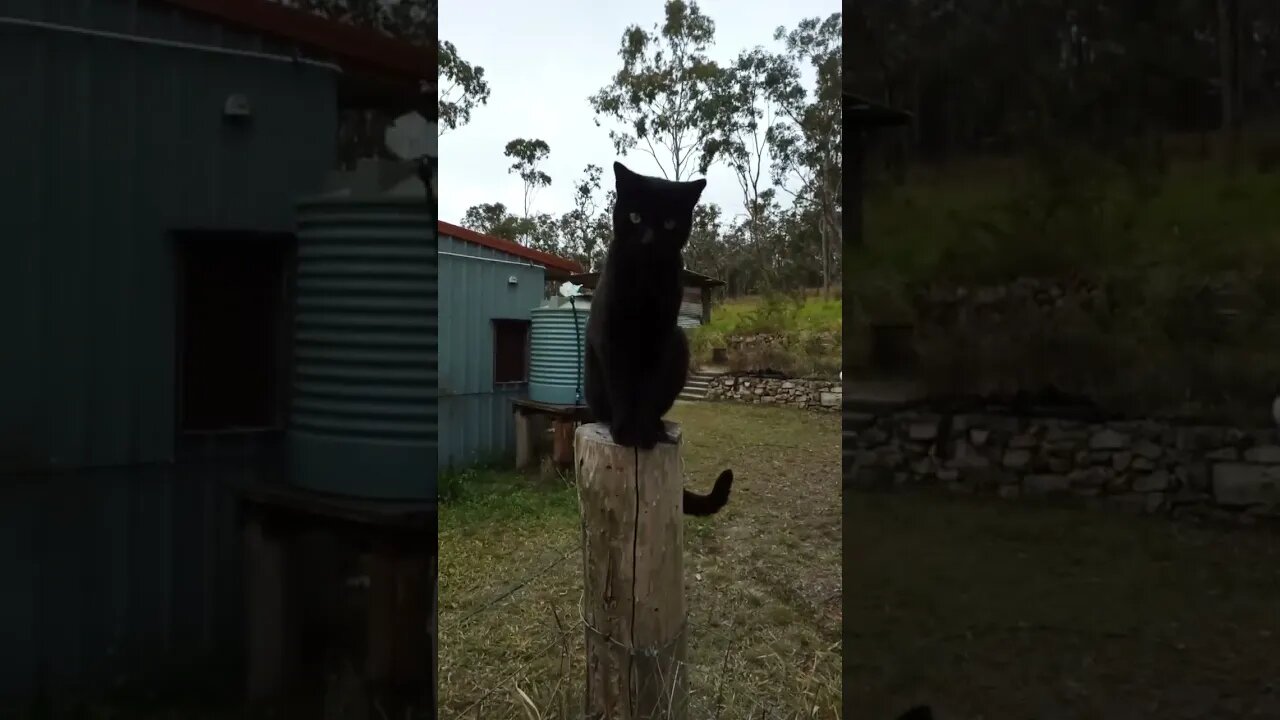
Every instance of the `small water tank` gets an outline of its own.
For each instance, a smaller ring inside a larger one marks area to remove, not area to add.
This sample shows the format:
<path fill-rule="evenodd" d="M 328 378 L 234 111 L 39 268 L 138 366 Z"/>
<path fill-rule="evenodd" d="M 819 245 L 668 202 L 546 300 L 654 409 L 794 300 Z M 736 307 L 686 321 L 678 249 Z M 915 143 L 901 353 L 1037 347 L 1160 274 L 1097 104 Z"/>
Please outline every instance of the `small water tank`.
<path fill-rule="evenodd" d="M 580 396 L 582 379 L 586 326 L 590 305 L 587 299 L 575 299 L 572 304 L 567 300 L 556 298 L 531 311 L 530 358 L 528 394 L 531 401 L 559 405 L 585 405 L 585 400 Z"/>
<path fill-rule="evenodd" d="M 298 248 L 293 397 L 289 440 L 293 481 L 307 489 L 369 499 L 427 501 L 436 499 L 438 440 L 437 404 L 437 246 L 434 208 L 418 197 L 359 198 L 331 196 L 298 204 Z"/>

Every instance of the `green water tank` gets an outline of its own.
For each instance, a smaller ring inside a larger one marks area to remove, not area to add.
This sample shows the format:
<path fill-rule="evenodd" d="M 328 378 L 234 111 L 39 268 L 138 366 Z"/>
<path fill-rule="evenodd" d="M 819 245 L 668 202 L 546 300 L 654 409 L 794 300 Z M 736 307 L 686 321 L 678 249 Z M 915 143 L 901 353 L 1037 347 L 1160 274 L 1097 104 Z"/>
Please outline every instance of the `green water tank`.
<path fill-rule="evenodd" d="M 438 422 L 437 353 L 437 244 L 434 208 L 418 198 L 355 198 L 331 197 L 301 202 L 298 207 L 298 247 L 293 396 L 289 442 L 293 482 L 310 490 L 377 500 L 435 501 L 437 490 Z"/>
<path fill-rule="evenodd" d="M 530 344 L 530 357 L 528 395 L 532 401 L 556 405 L 585 405 L 585 400 L 581 398 L 582 369 L 584 354 L 586 325 L 590 308 L 589 300 L 575 299 L 571 305 L 568 300 L 556 299 L 531 311 Z"/>

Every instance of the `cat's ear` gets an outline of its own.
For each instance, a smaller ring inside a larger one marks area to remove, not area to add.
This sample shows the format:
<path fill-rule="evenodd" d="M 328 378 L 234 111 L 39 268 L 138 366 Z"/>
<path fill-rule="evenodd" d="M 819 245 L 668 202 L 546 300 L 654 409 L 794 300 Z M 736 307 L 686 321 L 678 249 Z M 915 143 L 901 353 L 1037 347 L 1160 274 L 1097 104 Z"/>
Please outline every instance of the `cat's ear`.
<path fill-rule="evenodd" d="M 625 182 L 636 175 L 620 162 L 614 161 L 613 168 L 617 185 L 621 186 Z"/>
<path fill-rule="evenodd" d="M 706 186 L 707 182 L 705 178 L 701 178 L 689 183 L 689 186 L 692 192 L 693 197 L 699 198 Z"/>

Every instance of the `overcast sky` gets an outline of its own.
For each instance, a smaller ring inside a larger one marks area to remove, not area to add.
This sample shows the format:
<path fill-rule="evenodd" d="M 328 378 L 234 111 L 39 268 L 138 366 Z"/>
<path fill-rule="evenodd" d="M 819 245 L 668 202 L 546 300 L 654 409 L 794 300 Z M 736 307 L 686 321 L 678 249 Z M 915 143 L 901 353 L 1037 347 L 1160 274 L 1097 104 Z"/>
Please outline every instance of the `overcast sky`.
<path fill-rule="evenodd" d="M 598 0 L 550 0 L 538 4 L 512 0 L 441 0 L 439 7 L 439 37 L 453 43 L 464 60 L 484 68 L 491 92 L 489 103 L 476 109 L 470 123 L 439 138 L 439 219 L 458 224 L 468 206 L 500 201 L 515 213 L 523 212 L 523 185 L 517 176 L 507 173 L 511 162 L 502 153 L 507 142 L 515 138 L 539 138 L 550 144 L 550 158 L 539 167 L 553 178 L 551 187 L 538 190 L 532 211 L 559 214 L 572 208 L 572 188 L 589 162 L 603 168 L 602 191 L 612 188 L 612 162 L 618 158 L 638 173 L 662 175 L 648 152 L 636 148 L 625 159 L 616 156 L 605 127 L 596 127 L 588 98 L 606 84 L 622 63 L 617 54 L 624 28 L 636 23 L 648 30 L 663 17 L 663 0 L 609 3 Z M 726 63 L 744 49 L 758 45 L 777 49 L 771 35 L 780 24 L 791 30 L 803 17 L 826 17 L 840 10 L 839 0 L 699 0 L 699 8 L 716 22 L 715 45 L 709 53 L 712 59 Z M 712 166 L 703 200 L 720 204 L 730 217 L 741 211 L 740 193 L 731 171 Z"/>

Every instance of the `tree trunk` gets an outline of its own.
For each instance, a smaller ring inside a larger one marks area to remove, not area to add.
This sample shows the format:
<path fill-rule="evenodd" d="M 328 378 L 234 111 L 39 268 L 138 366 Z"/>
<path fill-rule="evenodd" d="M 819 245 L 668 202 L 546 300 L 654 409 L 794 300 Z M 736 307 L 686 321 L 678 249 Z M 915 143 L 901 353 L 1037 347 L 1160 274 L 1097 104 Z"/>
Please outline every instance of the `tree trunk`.
<path fill-rule="evenodd" d="M 863 189 L 863 164 L 866 138 L 864 133 L 857 128 L 847 126 L 845 140 L 848 152 L 846 172 L 847 176 L 843 186 L 844 199 L 843 206 L 848 215 L 847 226 L 852 232 L 848 245 L 852 247 L 860 247 L 863 243 L 863 222 L 862 211 Z"/>
<path fill-rule="evenodd" d="M 821 261 L 822 283 L 822 295 L 824 299 L 830 299 L 831 295 L 830 268 L 830 247 L 829 224 L 826 218 L 826 213 L 824 208 L 824 216 L 820 226 L 820 237 L 822 257 Z"/>
<path fill-rule="evenodd" d="M 1220 77 L 1222 150 L 1225 169 L 1230 176 L 1237 171 L 1241 125 L 1239 75 L 1239 0 L 1217 0 Z"/>

